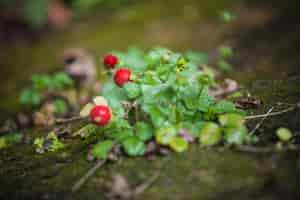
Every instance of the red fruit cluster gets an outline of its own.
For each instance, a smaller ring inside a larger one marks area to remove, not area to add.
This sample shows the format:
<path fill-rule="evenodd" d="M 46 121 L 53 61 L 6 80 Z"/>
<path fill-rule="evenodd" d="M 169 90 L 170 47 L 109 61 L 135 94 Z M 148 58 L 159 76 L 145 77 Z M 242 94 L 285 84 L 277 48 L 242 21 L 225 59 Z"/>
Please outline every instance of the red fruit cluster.
<path fill-rule="evenodd" d="M 129 69 L 125 68 L 121 68 L 117 70 L 116 71 L 114 75 L 114 81 L 117 85 L 121 87 L 126 83 L 130 81 L 131 71 Z"/>
<path fill-rule="evenodd" d="M 111 112 L 109 107 L 104 105 L 98 105 L 94 107 L 93 108 L 90 112 L 90 117 L 92 121 L 93 122 L 98 125 L 101 126 L 107 125 L 110 121 L 111 119 Z"/>
<path fill-rule="evenodd" d="M 106 67 L 106 68 L 111 69 L 115 67 L 118 63 L 118 59 L 115 55 L 109 54 L 105 56 L 103 60 L 103 62 Z"/>

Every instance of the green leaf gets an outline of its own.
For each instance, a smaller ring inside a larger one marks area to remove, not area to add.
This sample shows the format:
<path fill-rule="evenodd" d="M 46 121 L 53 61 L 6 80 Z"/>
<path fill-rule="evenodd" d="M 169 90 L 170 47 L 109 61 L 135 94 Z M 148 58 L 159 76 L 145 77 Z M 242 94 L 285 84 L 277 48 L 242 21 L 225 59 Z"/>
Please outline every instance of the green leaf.
<path fill-rule="evenodd" d="M 198 110 L 199 110 L 203 112 L 208 112 L 208 111 L 210 107 L 214 102 L 214 101 L 213 97 L 209 96 L 208 91 L 208 87 L 203 87 L 198 98 Z"/>
<path fill-rule="evenodd" d="M 86 138 L 93 135 L 97 135 L 96 134 L 101 132 L 101 130 L 97 125 L 90 123 L 89 123 L 73 133 L 72 135 L 73 137 L 77 136 L 81 136 L 82 138 Z"/>
<path fill-rule="evenodd" d="M 11 133 L 1 136 L 0 137 L 0 149 L 2 149 L 10 146 L 21 142 L 23 138 L 23 135 L 20 133 Z"/>
<path fill-rule="evenodd" d="M 203 127 L 200 132 L 199 139 L 201 144 L 207 146 L 215 145 L 216 144 L 220 142 L 222 138 L 221 130 L 218 124 L 211 122 L 207 122 Z"/>
<path fill-rule="evenodd" d="M 106 141 L 102 141 L 98 143 L 93 147 L 91 152 L 94 157 L 98 159 L 106 159 L 108 155 L 112 149 L 113 148 L 114 142 L 113 140 L 104 140 Z"/>
<path fill-rule="evenodd" d="M 138 137 L 134 136 L 133 136 L 125 139 L 122 143 L 123 148 L 127 155 L 128 154 L 130 156 L 139 156 L 144 155 L 145 151 L 145 146 L 144 142 L 139 139 Z"/>
<path fill-rule="evenodd" d="M 187 59 L 191 62 L 196 64 L 197 65 L 204 64 L 208 63 L 208 57 L 207 53 L 202 52 L 188 51 L 184 54 Z"/>
<path fill-rule="evenodd" d="M 125 83 L 124 87 L 123 87 L 126 92 L 127 95 L 129 99 L 133 99 L 138 97 L 139 95 L 140 97 L 141 91 L 140 86 L 138 84 L 131 82 L 126 84 Z"/>
<path fill-rule="evenodd" d="M 234 113 L 228 113 L 226 114 L 220 115 L 218 119 L 219 119 L 219 123 L 224 127 L 239 127 L 243 126 L 244 122 L 245 122 L 244 117 L 238 114 Z"/>
<path fill-rule="evenodd" d="M 169 144 L 170 148 L 176 152 L 180 153 L 186 151 L 188 148 L 188 142 L 184 139 L 180 137 L 175 137 L 173 138 L 172 138 Z"/>
<path fill-rule="evenodd" d="M 161 80 L 156 76 L 155 77 L 155 72 L 153 71 L 146 71 L 143 76 L 140 81 L 141 81 L 141 83 L 148 85 L 156 85 L 161 84 Z"/>
<path fill-rule="evenodd" d="M 68 107 L 67 103 L 63 100 L 61 99 L 57 99 L 54 101 L 55 111 L 55 112 L 59 114 L 63 114 L 68 112 Z"/>
<path fill-rule="evenodd" d="M 276 130 L 276 134 L 279 139 L 284 142 L 288 142 L 292 137 L 292 134 L 290 130 L 286 128 L 280 128 Z"/>
<path fill-rule="evenodd" d="M 194 123 L 187 121 L 184 122 L 180 124 L 182 125 L 180 127 L 193 135 L 193 136 L 198 137 L 199 135 L 199 133 L 205 124 L 205 122 L 204 121 L 192 122 Z"/>
<path fill-rule="evenodd" d="M 142 141 L 146 141 L 151 139 L 152 138 L 154 133 L 152 132 L 154 131 L 151 126 L 144 122 L 137 122 L 135 125 L 135 129 L 137 137 L 139 137 Z"/>
<path fill-rule="evenodd" d="M 248 132 L 246 127 L 244 126 L 239 126 L 241 127 L 233 128 L 225 128 L 224 131 L 224 137 L 226 142 L 230 144 L 238 144 L 238 145 L 242 144 L 247 141 L 247 134 Z"/>
<path fill-rule="evenodd" d="M 69 88 L 73 86 L 74 84 L 74 82 L 72 78 L 68 75 L 65 73 L 61 72 L 56 74 L 55 74 L 53 78 L 51 87 L 54 89 L 61 90 Z"/>
<path fill-rule="evenodd" d="M 226 59 L 227 58 L 231 58 L 233 55 L 233 51 L 231 47 L 227 46 L 222 46 L 218 49 L 219 51 L 219 53 L 221 57 Z"/>
<path fill-rule="evenodd" d="M 32 80 L 33 89 L 37 90 L 41 91 L 39 90 L 44 90 L 50 87 L 51 87 L 52 83 L 52 81 L 49 75 L 41 74 L 34 74 L 36 75 L 32 75 L 31 81 Z"/>
<path fill-rule="evenodd" d="M 152 103 L 156 103 L 157 101 L 157 99 L 156 98 L 163 92 L 167 89 L 166 85 L 162 84 L 156 85 L 155 86 L 143 84 L 142 86 L 141 84 L 141 88 L 143 96 L 143 103 L 147 103 L 145 104 Z"/>
<path fill-rule="evenodd" d="M 64 148 L 65 146 L 59 139 L 56 134 L 56 133 L 52 131 L 53 132 L 51 132 L 47 135 L 47 139 L 50 139 L 51 140 L 51 144 L 48 150 L 50 152 L 55 152 L 59 150 Z"/>
<path fill-rule="evenodd" d="M 233 67 L 232 66 L 231 64 L 226 61 L 222 59 L 221 59 L 217 64 L 220 69 L 226 72 L 231 71 Z"/>
<path fill-rule="evenodd" d="M 106 137 L 114 140 L 118 142 L 121 142 L 125 140 L 125 139 L 134 135 L 133 133 L 133 129 L 127 120 L 122 119 L 114 118 L 110 125 L 106 126 L 103 131 Z"/>
<path fill-rule="evenodd" d="M 235 17 L 232 12 L 231 12 L 227 10 L 226 10 L 222 12 L 220 16 L 221 20 L 225 23 L 229 23 L 233 20 L 234 20 Z"/>
<path fill-rule="evenodd" d="M 107 101 L 113 113 L 113 116 L 119 118 L 123 118 L 125 112 L 122 104 L 120 103 L 123 101 L 129 100 L 128 99 L 124 89 L 122 88 L 117 87 L 116 84 L 112 83 L 108 83 L 104 85 L 102 89 L 102 95 Z"/>
<path fill-rule="evenodd" d="M 237 113 L 242 115 L 245 114 L 242 110 L 236 108 L 234 104 L 234 103 L 231 102 L 226 100 L 222 100 L 220 101 L 213 106 L 211 108 L 213 113 L 217 114 L 232 113 Z"/>
<path fill-rule="evenodd" d="M 199 106 L 198 102 L 198 98 L 197 98 L 199 93 L 198 92 L 196 89 L 191 86 L 187 86 L 189 87 L 186 87 L 182 93 L 182 98 L 184 102 L 186 107 L 191 110 L 193 110 L 197 109 Z"/>
<path fill-rule="evenodd" d="M 25 88 L 27 89 L 22 90 L 20 97 L 20 102 L 25 105 L 36 106 L 40 104 L 42 100 L 42 98 L 41 94 L 33 89 L 29 88 Z"/>
<path fill-rule="evenodd" d="M 172 138 L 176 137 L 177 133 L 177 129 L 174 126 L 171 125 L 161 128 L 156 132 L 155 137 L 156 138 L 156 142 L 163 145 L 168 145 L 172 139 Z"/>
<path fill-rule="evenodd" d="M 164 115 L 158 107 L 157 105 L 150 105 L 144 104 L 142 107 L 143 111 L 146 112 L 150 116 L 152 123 L 155 127 L 159 127 L 163 126 L 163 125 L 167 120 L 165 115 L 164 117 Z"/>
<path fill-rule="evenodd" d="M 145 59 L 148 65 L 148 69 L 152 69 L 156 66 L 160 64 L 161 62 L 165 62 L 171 60 L 169 59 L 171 52 L 169 50 L 162 48 L 156 48 L 152 50 L 147 54 L 146 53 Z"/>

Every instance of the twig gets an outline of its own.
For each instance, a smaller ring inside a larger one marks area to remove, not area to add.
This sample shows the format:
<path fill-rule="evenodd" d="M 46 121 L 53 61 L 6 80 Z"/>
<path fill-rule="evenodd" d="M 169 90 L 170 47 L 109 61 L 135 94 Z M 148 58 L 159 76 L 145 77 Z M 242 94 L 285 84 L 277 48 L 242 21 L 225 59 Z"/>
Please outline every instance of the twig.
<path fill-rule="evenodd" d="M 271 107 L 266 114 L 260 121 L 260 122 L 256 124 L 256 125 L 251 131 L 249 134 L 249 135 L 253 135 L 256 131 L 258 128 L 259 130 L 259 128 L 263 123 L 265 119 L 269 116 L 272 111 L 274 107 Z"/>
<path fill-rule="evenodd" d="M 105 164 L 106 160 L 106 159 L 102 160 L 99 160 L 89 171 L 76 182 L 73 186 L 71 190 L 73 193 L 79 190 L 84 183 L 96 172 L 99 168 Z"/>
<path fill-rule="evenodd" d="M 239 146 L 235 146 L 235 149 L 239 151 L 253 153 L 272 153 L 281 152 L 292 151 L 296 151 L 300 150 L 299 147 L 290 148 L 288 147 L 281 149 L 277 149 L 273 147 L 258 147 L 247 145 L 237 145 Z"/>
<path fill-rule="evenodd" d="M 255 119 L 262 118 L 270 116 L 274 116 L 279 115 L 292 111 L 296 109 L 296 106 L 291 106 L 293 107 L 290 107 L 281 111 L 273 112 L 264 114 L 256 115 L 246 116 L 245 118 L 246 120 Z"/>
<path fill-rule="evenodd" d="M 138 195 L 145 191 L 148 188 L 157 180 L 160 175 L 160 171 L 157 171 L 155 174 L 146 181 L 140 185 L 136 187 L 133 191 L 133 195 Z"/>
<path fill-rule="evenodd" d="M 55 122 L 56 123 L 58 124 L 67 123 L 79 120 L 87 119 L 87 117 L 77 116 L 70 118 L 64 118 L 56 119 Z"/>

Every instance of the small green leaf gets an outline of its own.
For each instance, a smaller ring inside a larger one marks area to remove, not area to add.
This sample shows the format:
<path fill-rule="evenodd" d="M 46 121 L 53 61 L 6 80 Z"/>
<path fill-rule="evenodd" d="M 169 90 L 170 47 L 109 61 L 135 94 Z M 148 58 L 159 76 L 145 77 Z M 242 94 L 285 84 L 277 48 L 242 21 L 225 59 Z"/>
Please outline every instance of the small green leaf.
<path fill-rule="evenodd" d="M 40 93 L 35 90 L 30 88 L 25 88 L 27 89 L 22 90 L 20 97 L 20 102 L 25 105 L 34 106 L 36 106 L 40 104 L 42 100 L 42 95 L 41 97 Z"/>
<path fill-rule="evenodd" d="M 246 127 L 245 126 L 241 126 L 237 128 L 225 128 L 224 131 L 224 137 L 226 142 L 230 144 L 237 144 L 239 145 L 245 143 L 247 139 L 247 134 L 248 132 Z"/>
<path fill-rule="evenodd" d="M 188 148 L 188 142 L 184 139 L 180 137 L 176 137 L 172 138 L 169 144 L 170 148 L 176 152 L 178 152 L 178 153 L 186 151 Z"/>
<path fill-rule="evenodd" d="M 225 23 L 229 23 L 233 20 L 234 20 L 235 17 L 232 12 L 231 12 L 227 10 L 226 10 L 222 12 L 220 16 L 221 20 Z"/>
<path fill-rule="evenodd" d="M 53 152 L 55 152 L 59 150 L 64 148 L 65 146 L 59 139 L 56 134 L 56 133 L 52 131 L 53 132 L 51 132 L 47 135 L 47 139 L 50 139 L 51 141 L 51 145 L 48 150 L 48 151 Z"/>
<path fill-rule="evenodd" d="M 122 143 L 124 150 L 129 156 L 139 156 L 144 155 L 145 151 L 145 146 L 144 142 L 139 139 L 138 137 L 133 136 L 125 139 Z"/>
<path fill-rule="evenodd" d="M 73 80 L 70 76 L 63 72 L 58 72 L 60 73 L 55 74 L 52 81 L 52 85 L 53 89 L 57 89 L 59 90 L 66 89 L 73 86 L 74 84 Z"/>
<path fill-rule="evenodd" d="M 68 106 L 66 102 L 67 101 L 65 101 L 61 99 L 57 99 L 54 101 L 55 111 L 57 114 L 63 114 L 68 112 Z"/>
<path fill-rule="evenodd" d="M 217 63 L 217 64 L 220 69 L 226 72 L 227 72 L 231 71 L 233 67 L 232 66 L 231 64 L 226 61 L 222 59 Z"/>
<path fill-rule="evenodd" d="M 155 127 L 159 127 L 163 126 L 163 125 L 166 121 L 166 117 L 164 115 L 158 107 L 157 105 L 150 105 L 144 104 L 142 107 L 142 108 L 144 111 L 145 112 L 150 116 L 152 123 L 154 126 Z"/>
<path fill-rule="evenodd" d="M 200 130 L 202 129 L 205 124 L 206 123 L 202 121 L 191 123 L 193 122 L 186 121 L 180 124 L 182 125 L 180 127 L 190 133 L 195 137 L 198 137 L 199 135 Z"/>
<path fill-rule="evenodd" d="M 222 58 L 229 58 L 233 56 L 233 51 L 231 47 L 227 46 L 221 46 L 219 49 L 219 53 Z"/>
<path fill-rule="evenodd" d="M 140 86 L 138 84 L 131 82 L 128 83 L 123 86 L 125 87 L 123 87 L 126 92 L 126 93 L 128 97 L 128 98 L 133 99 L 138 97 L 139 95 L 140 97 L 141 91 Z"/>
<path fill-rule="evenodd" d="M 214 102 L 214 101 L 213 97 L 209 96 L 208 91 L 208 87 L 203 87 L 198 98 L 198 110 L 202 111 L 203 112 L 207 112 L 209 108 Z"/>
<path fill-rule="evenodd" d="M 143 122 L 137 122 L 135 125 L 136 133 L 137 137 L 139 137 L 142 141 L 146 141 L 152 138 L 153 136 L 153 130 L 151 126 Z"/>
<path fill-rule="evenodd" d="M 11 133 L 1 136 L 0 137 L 0 149 L 8 147 L 15 144 L 20 143 L 23 137 L 24 136 L 20 133 Z"/>
<path fill-rule="evenodd" d="M 207 122 L 203 127 L 200 132 L 199 136 L 200 142 L 202 145 L 209 146 L 214 145 L 220 142 L 222 137 L 221 130 L 218 124 L 211 122 Z"/>
<path fill-rule="evenodd" d="M 163 145 L 168 145 L 172 139 L 173 138 L 177 135 L 177 129 L 173 126 L 169 125 L 171 126 L 164 127 L 158 130 L 155 135 L 156 139 L 156 142 Z"/>
<path fill-rule="evenodd" d="M 286 128 L 279 128 L 278 130 L 277 128 L 276 134 L 279 139 L 284 142 L 288 142 L 292 137 L 292 134 L 290 130 Z"/>
<path fill-rule="evenodd" d="M 112 149 L 114 144 L 114 141 L 110 140 L 104 140 L 106 141 L 102 141 L 96 144 L 93 148 L 91 152 L 94 157 L 98 159 L 106 159 L 108 155 Z"/>
<path fill-rule="evenodd" d="M 226 100 L 222 100 L 218 102 L 213 106 L 211 108 L 212 112 L 216 114 L 232 113 L 236 113 L 241 115 L 245 115 L 245 112 L 241 110 L 236 108 L 234 104 L 234 103 L 231 102 Z"/>
<path fill-rule="evenodd" d="M 49 75 L 41 74 L 34 74 L 31 79 L 33 87 L 36 90 L 40 90 L 38 91 L 46 89 L 51 86 L 52 82 L 52 81 Z"/>
<path fill-rule="evenodd" d="M 100 129 L 97 125 L 90 123 L 89 123 L 73 133 L 72 135 L 73 137 L 78 136 L 82 136 L 80 137 L 86 138 L 92 135 L 93 135 L 97 134 L 100 130 Z"/>

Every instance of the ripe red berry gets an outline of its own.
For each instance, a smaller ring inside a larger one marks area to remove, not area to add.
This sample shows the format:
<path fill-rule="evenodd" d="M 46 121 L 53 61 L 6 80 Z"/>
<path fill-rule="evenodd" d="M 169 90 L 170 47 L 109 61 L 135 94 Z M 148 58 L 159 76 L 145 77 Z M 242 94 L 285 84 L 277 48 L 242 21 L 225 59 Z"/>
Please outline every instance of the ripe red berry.
<path fill-rule="evenodd" d="M 114 68 L 117 63 L 118 63 L 118 59 L 115 55 L 109 54 L 105 56 L 103 60 L 103 62 L 106 67 L 106 68 L 111 69 L 109 68 Z"/>
<path fill-rule="evenodd" d="M 109 107 L 107 106 L 102 105 L 98 105 L 94 107 L 93 108 L 90 112 L 90 117 L 92 121 L 93 122 L 98 125 L 101 126 L 107 125 L 110 122 L 111 118 L 111 112 Z"/>
<path fill-rule="evenodd" d="M 121 68 L 117 70 L 114 75 L 114 80 L 117 85 L 121 87 L 126 83 L 130 81 L 131 71 L 129 69 L 125 68 Z"/>

